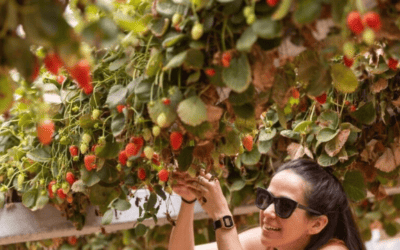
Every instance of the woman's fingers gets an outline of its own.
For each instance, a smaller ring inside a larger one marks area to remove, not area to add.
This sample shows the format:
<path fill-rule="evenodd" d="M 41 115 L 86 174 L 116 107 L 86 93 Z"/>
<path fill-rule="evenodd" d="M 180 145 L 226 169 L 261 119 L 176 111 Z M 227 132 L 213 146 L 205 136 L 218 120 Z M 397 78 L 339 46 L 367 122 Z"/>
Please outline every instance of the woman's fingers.
<path fill-rule="evenodd" d="M 208 189 L 205 187 L 201 185 L 197 184 L 187 184 L 187 187 L 194 189 L 202 193 L 204 193 L 208 192 Z"/>

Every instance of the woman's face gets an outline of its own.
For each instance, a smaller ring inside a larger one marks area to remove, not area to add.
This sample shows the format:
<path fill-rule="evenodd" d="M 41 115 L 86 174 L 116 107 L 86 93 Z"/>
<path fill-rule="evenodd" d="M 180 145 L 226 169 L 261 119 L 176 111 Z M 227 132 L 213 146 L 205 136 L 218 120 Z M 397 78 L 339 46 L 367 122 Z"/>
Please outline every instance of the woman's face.
<path fill-rule="evenodd" d="M 268 208 L 263 211 L 260 211 L 260 225 L 262 230 L 261 237 L 262 245 L 276 247 L 280 250 L 283 249 L 303 249 L 308 243 L 310 239 L 309 229 L 312 222 L 307 215 L 305 210 L 296 208 L 290 217 L 286 219 L 282 219 L 275 214 L 274 202 Z M 286 197 L 298 202 L 298 203 L 306 206 L 304 194 L 308 184 L 298 175 L 291 170 L 284 170 L 275 175 L 272 179 L 268 188 L 268 191 L 272 193 L 275 197 Z"/>

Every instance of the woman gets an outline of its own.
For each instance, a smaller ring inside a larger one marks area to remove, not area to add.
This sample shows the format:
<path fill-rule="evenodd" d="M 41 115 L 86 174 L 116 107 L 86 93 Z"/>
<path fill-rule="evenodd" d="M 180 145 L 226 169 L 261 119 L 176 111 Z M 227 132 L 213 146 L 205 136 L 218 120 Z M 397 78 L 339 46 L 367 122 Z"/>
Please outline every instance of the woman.
<path fill-rule="evenodd" d="M 216 229 L 216 243 L 207 244 L 194 247 L 193 222 L 193 214 L 194 200 L 198 199 L 203 208 L 214 221 L 232 216 L 225 198 L 220 187 L 218 180 L 214 180 L 210 174 L 201 173 L 198 178 L 191 178 L 185 174 L 177 174 L 181 177 L 177 185 L 172 188 L 182 197 L 182 203 L 178 218 L 170 236 L 169 250 L 180 249 L 188 250 L 192 249 L 201 250 L 238 250 L 270 250 L 274 249 L 283 250 L 366 250 L 356 225 L 345 193 L 339 181 L 332 173 L 310 160 L 300 159 L 285 163 L 277 171 L 271 180 L 268 189 L 257 189 L 256 205 L 260 208 L 260 226 L 246 231 L 238 235 L 235 227 L 230 228 L 229 220 L 217 224 L 228 224 Z"/>

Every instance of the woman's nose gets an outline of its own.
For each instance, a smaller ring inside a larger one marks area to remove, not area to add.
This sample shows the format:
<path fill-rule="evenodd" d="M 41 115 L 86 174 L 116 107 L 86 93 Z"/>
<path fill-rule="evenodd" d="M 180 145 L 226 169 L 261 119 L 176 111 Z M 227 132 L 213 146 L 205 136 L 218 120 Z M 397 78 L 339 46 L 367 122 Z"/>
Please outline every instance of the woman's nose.
<path fill-rule="evenodd" d="M 275 205 L 276 204 L 272 203 L 263 211 L 264 216 L 272 217 L 275 218 L 276 216 L 275 209 Z"/>

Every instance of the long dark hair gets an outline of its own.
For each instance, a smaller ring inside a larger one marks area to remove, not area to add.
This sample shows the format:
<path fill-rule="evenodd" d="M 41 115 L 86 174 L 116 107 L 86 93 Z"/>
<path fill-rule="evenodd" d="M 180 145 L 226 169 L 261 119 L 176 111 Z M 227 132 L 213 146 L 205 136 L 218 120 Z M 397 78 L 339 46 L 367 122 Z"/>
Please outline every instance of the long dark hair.
<path fill-rule="evenodd" d="M 305 249 L 308 250 L 314 250 L 318 249 L 327 243 L 331 238 L 336 238 L 344 241 L 347 247 L 351 250 L 366 250 L 365 246 L 361 238 L 358 227 L 355 222 L 348 199 L 340 182 L 330 171 L 322 167 L 312 160 L 304 159 L 298 159 L 282 164 L 275 174 L 284 170 L 291 170 L 300 176 L 311 185 L 310 189 L 305 191 L 305 201 L 309 207 L 324 214 L 328 217 L 329 221 L 325 228 L 318 234 L 312 236 L 310 242 Z M 316 216 L 310 213 L 309 216 Z"/>

